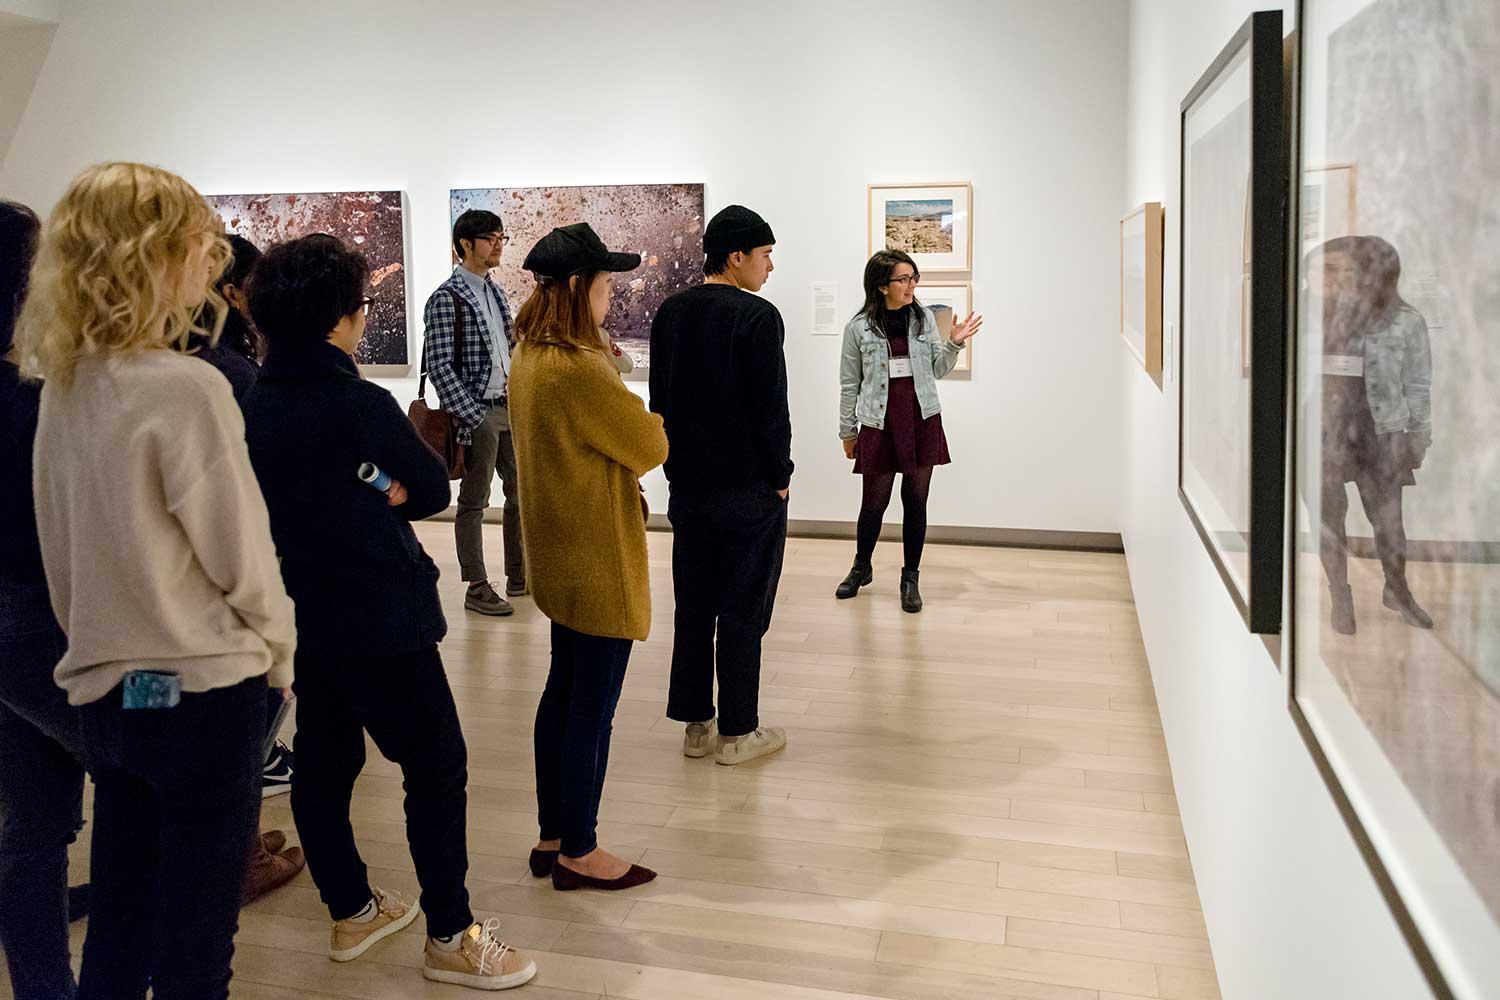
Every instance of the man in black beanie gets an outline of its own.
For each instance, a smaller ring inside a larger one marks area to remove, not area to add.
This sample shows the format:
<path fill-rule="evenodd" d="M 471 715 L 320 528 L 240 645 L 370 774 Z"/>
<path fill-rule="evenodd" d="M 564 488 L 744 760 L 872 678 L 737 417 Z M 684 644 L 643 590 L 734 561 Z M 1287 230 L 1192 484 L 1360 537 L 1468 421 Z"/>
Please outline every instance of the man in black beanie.
<path fill-rule="evenodd" d="M 770 226 L 756 213 L 736 204 L 716 214 L 705 231 L 705 282 L 669 298 L 658 311 L 651 333 L 650 409 L 663 416 L 671 450 L 664 469 L 670 485 L 669 517 L 674 531 L 673 572 L 676 607 L 668 718 L 687 723 L 683 753 L 695 759 L 713 754 L 719 764 L 736 764 L 780 750 L 786 743 L 784 730 L 760 726 L 758 703 L 762 639 L 770 624 L 785 549 L 788 489 L 793 469 L 782 319 L 773 305 L 756 295 L 773 269 L 771 255 L 775 239 Z M 719 693 L 717 714 L 713 695 L 716 655 Z"/>

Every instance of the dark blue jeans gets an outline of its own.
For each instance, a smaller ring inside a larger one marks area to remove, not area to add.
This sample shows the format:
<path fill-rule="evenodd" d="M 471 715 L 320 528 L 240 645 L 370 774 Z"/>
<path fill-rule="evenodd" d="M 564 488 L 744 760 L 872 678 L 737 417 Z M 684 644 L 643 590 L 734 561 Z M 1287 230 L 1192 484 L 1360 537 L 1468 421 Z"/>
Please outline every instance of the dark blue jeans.
<path fill-rule="evenodd" d="M 263 674 L 230 687 L 182 695 L 180 704 L 170 709 L 127 710 L 122 707 L 122 685 L 81 709 L 85 761 L 95 784 L 91 869 L 92 897 L 78 997 L 88 1000 L 139 1000 L 150 987 L 156 1000 L 222 1000 L 226 999 L 248 846 L 246 833 L 258 815 L 266 722 L 266 679 Z"/>
<path fill-rule="evenodd" d="M 76 995 L 68 944 L 67 851 L 82 825 L 83 774 L 78 714 L 53 679 L 53 670 L 66 648 L 66 640 L 53 618 L 44 587 L 0 586 L 0 945 L 5 951 L 13 989 L 18 1000 L 70 1000 Z"/>
<path fill-rule="evenodd" d="M 597 848 L 597 816 L 607 770 L 613 718 L 620 695 L 632 646 L 631 640 L 592 636 L 552 623 L 552 654 L 550 671 L 537 712 L 534 734 L 539 825 L 541 840 L 561 839 L 561 852 L 569 858 L 580 858 Z"/>

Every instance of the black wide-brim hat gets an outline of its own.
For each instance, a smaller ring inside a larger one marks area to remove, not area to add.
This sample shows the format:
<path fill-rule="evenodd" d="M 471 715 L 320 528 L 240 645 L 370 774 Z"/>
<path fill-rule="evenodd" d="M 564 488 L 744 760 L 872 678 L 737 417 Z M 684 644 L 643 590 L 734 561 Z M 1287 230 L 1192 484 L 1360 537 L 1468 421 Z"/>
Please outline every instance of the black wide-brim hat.
<path fill-rule="evenodd" d="M 640 254 L 611 252 L 586 222 L 556 228 L 537 242 L 525 258 L 523 268 L 542 278 L 565 279 L 580 273 L 593 271 L 628 272 L 639 267 L 642 261 Z"/>

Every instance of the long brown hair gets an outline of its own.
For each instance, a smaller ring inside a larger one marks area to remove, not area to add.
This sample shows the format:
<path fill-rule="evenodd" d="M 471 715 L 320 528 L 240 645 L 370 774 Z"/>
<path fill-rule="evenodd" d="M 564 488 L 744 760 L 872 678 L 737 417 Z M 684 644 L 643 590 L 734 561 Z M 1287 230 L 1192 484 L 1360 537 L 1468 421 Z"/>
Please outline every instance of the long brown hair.
<path fill-rule="evenodd" d="M 863 281 L 866 301 L 857 316 L 863 316 L 869 320 L 875 334 L 883 339 L 886 335 L 885 322 L 889 311 L 886 306 L 884 288 L 890 284 L 891 276 L 899 264 L 908 264 L 920 281 L 920 271 L 915 262 L 906 252 L 893 249 L 883 249 L 876 252 L 866 264 Z M 914 297 L 913 305 L 921 305 Z"/>
<path fill-rule="evenodd" d="M 603 352 L 603 346 L 598 327 L 594 321 L 590 299 L 590 290 L 598 272 L 589 271 L 578 274 L 576 284 L 570 279 L 539 278 L 536 287 L 521 308 L 515 320 L 515 333 L 518 342 L 539 345 L 545 344 Z"/>

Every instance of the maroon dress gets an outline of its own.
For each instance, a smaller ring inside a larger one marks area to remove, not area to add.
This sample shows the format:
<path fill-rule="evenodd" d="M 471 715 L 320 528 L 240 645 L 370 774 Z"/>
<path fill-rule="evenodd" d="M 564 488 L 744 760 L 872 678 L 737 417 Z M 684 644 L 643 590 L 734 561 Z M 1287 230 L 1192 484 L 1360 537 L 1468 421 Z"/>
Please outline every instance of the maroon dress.
<path fill-rule="evenodd" d="M 915 390 L 914 378 L 889 378 L 884 430 L 862 425 L 857 441 L 854 473 L 876 475 L 915 473 L 917 468 L 949 464 L 951 460 L 940 413 L 924 420 Z M 912 321 L 910 306 L 887 315 L 885 324 L 890 358 L 909 357 L 908 324 Z M 931 364 L 931 354 L 924 350 L 912 363 Z"/>

